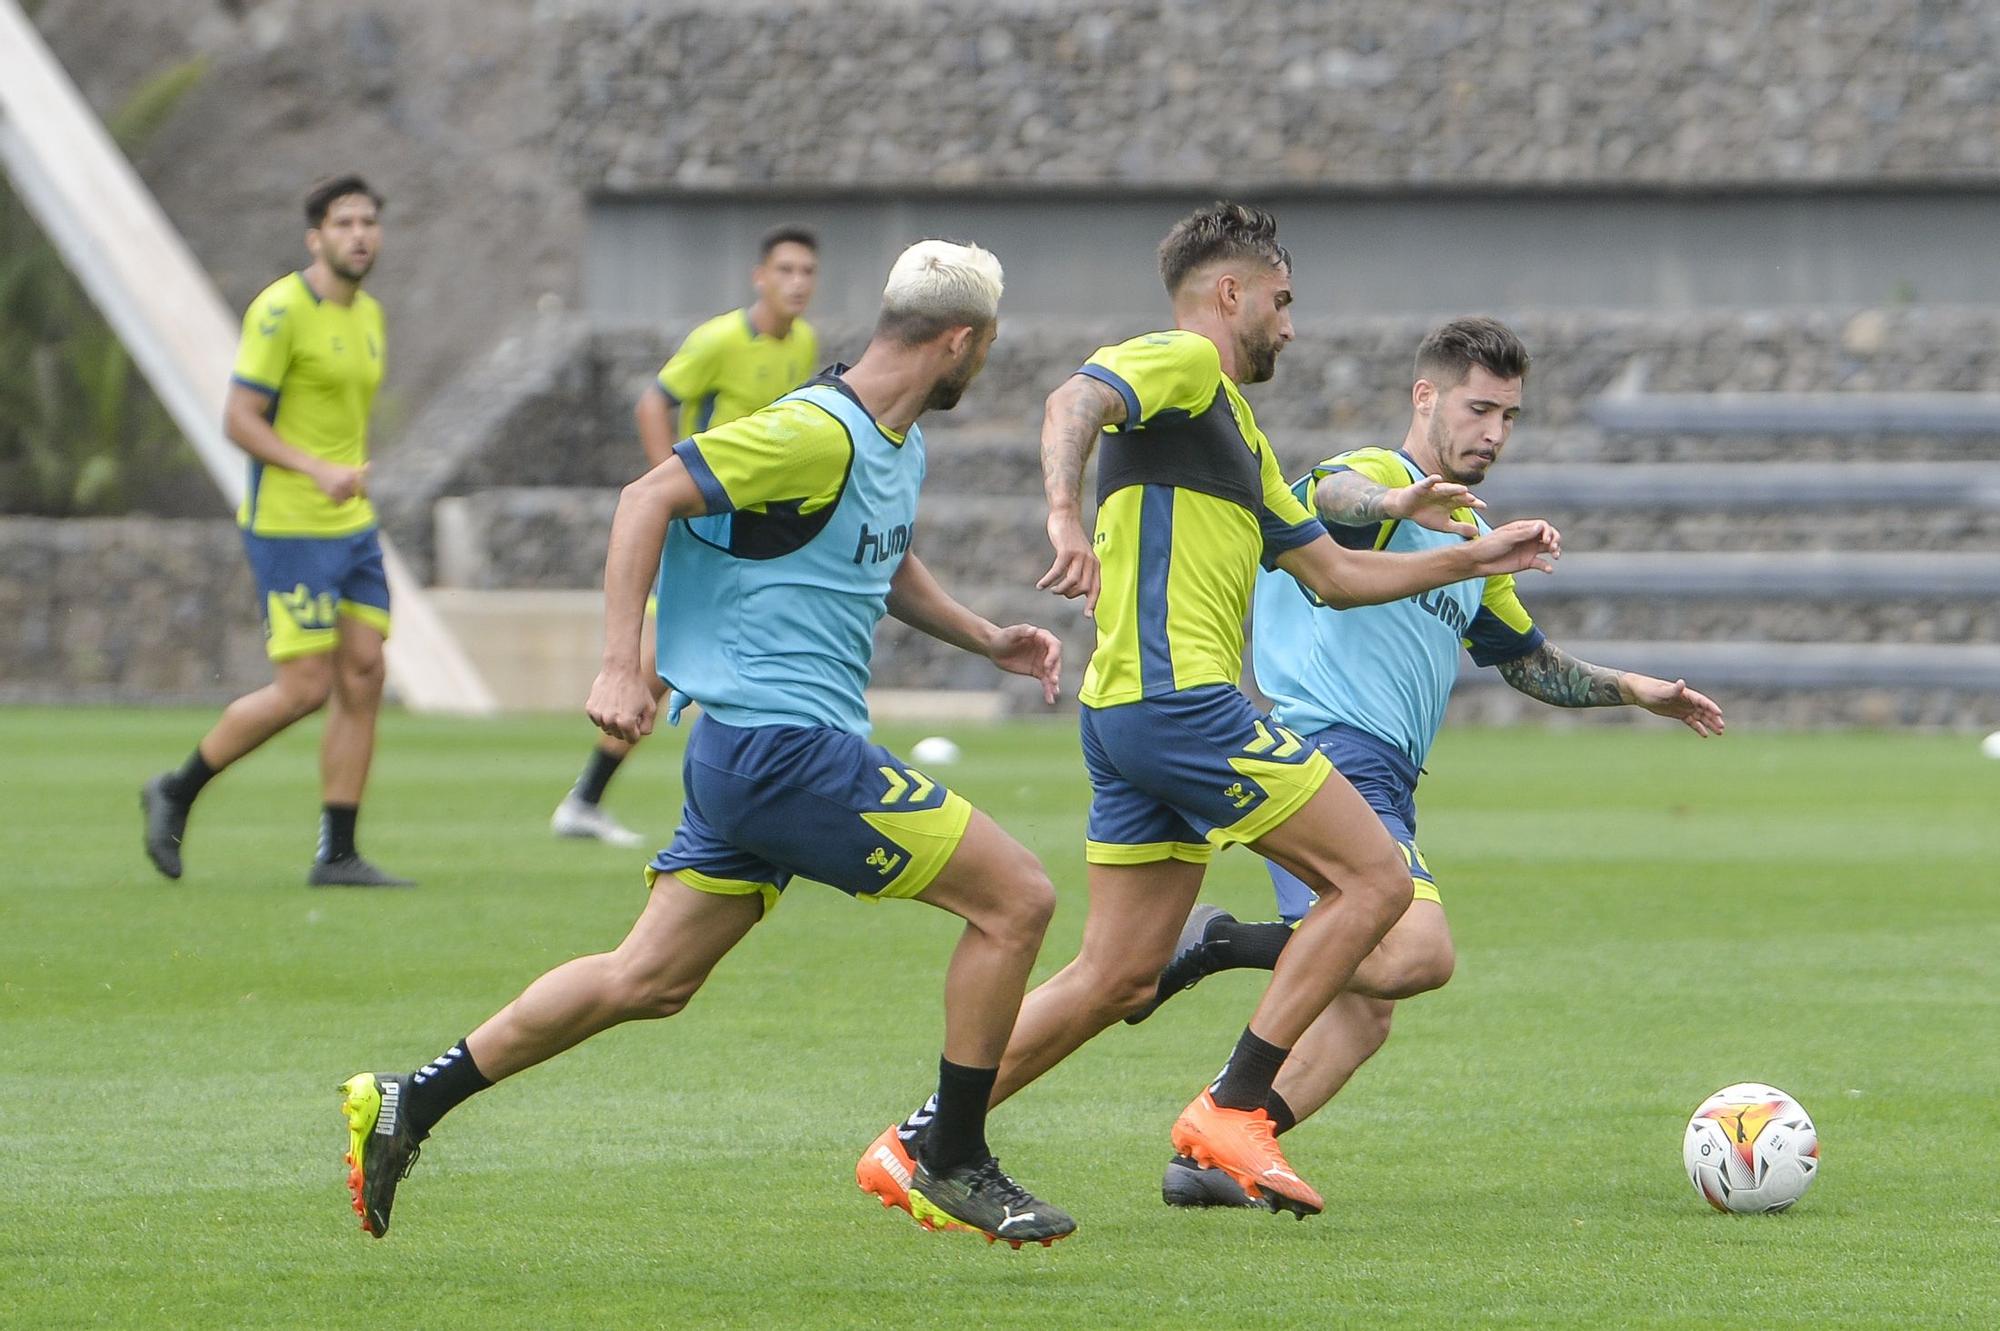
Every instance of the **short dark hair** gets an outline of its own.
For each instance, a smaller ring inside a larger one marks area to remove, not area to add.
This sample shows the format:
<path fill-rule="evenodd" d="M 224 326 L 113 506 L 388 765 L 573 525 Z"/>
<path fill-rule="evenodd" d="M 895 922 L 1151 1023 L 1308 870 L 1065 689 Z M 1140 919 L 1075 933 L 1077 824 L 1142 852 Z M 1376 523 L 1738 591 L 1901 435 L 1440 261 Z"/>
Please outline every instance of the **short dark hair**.
<path fill-rule="evenodd" d="M 366 183 L 360 175 L 351 173 L 321 179 L 310 187 L 304 199 L 304 211 L 309 227 L 317 228 L 322 224 L 329 209 L 336 200 L 352 195 L 366 196 L 378 210 L 384 205 L 383 197 Z"/>
<path fill-rule="evenodd" d="M 788 243 L 801 245 L 817 255 L 819 248 L 818 238 L 812 230 L 801 225 L 786 224 L 774 228 L 764 233 L 759 242 L 759 263 L 766 261 L 777 246 Z"/>
<path fill-rule="evenodd" d="M 1214 261 L 1253 258 L 1290 271 L 1290 254 L 1277 241 L 1277 222 L 1272 213 L 1229 201 L 1220 201 L 1177 222 L 1158 246 L 1161 275 L 1170 295 L 1176 294 L 1192 273 Z"/>
<path fill-rule="evenodd" d="M 1525 379 L 1531 363 L 1528 351 L 1515 333 L 1495 318 L 1472 316 L 1452 320 L 1428 332 L 1420 344 L 1415 359 L 1415 378 L 1429 380 L 1441 390 L 1448 390 L 1463 382 L 1473 365 L 1481 366 L 1500 379 Z"/>

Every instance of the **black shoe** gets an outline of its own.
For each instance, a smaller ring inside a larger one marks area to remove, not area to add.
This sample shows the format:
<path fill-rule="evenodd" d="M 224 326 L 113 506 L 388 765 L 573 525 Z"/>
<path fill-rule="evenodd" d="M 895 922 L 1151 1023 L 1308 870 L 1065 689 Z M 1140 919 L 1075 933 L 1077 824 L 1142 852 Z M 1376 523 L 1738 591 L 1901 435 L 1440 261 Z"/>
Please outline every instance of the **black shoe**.
<path fill-rule="evenodd" d="M 166 790 L 170 774 L 160 774 L 143 784 L 140 794 L 144 821 L 144 849 L 149 859 L 159 872 L 170 879 L 179 879 L 182 875 L 181 849 L 191 805 L 175 798 Z"/>
<path fill-rule="evenodd" d="M 1162 1182 L 1162 1197 L 1166 1205 L 1177 1207 L 1229 1207 L 1274 1210 L 1272 1203 L 1261 1195 L 1253 1198 L 1228 1174 L 1219 1168 L 1203 1168 L 1192 1158 L 1176 1155 L 1167 1167 Z"/>
<path fill-rule="evenodd" d="M 414 887 L 416 881 L 389 874 L 363 858 L 358 853 L 330 861 L 316 861 L 310 868 L 307 881 L 308 886 L 389 887 Z"/>
<path fill-rule="evenodd" d="M 1145 1020 L 1172 996 L 1194 985 L 1209 973 L 1206 938 L 1207 930 L 1213 922 L 1220 920 L 1235 923 L 1235 918 L 1219 907 L 1197 904 L 1191 911 L 1177 941 L 1175 952 L 1161 972 L 1155 996 L 1144 1005 L 1124 1018 L 1127 1024 L 1137 1024 Z"/>
<path fill-rule="evenodd" d="M 344 1161 L 349 1165 L 348 1184 L 355 1212 L 361 1217 L 361 1229 L 379 1239 L 386 1234 L 398 1184 L 406 1177 L 419 1158 L 421 1138 L 415 1132 L 403 1102 L 411 1084 L 408 1076 L 387 1076 L 364 1072 L 356 1074 L 340 1086 L 342 1115 L 349 1129 L 350 1145 Z"/>
<path fill-rule="evenodd" d="M 1001 1239 L 1017 1250 L 1025 1242 L 1038 1242 L 1046 1247 L 1075 1231 L 1076 1223 L 1068 1214 L 1032 1196 L 1001 1169 L 996 1159 L 989 1157 L 934 1174 L 919 1160 L 909 1190 L 911 1213 L 924 1228 L 967 1228 L 979 1231 L 991 1242 Z"/>

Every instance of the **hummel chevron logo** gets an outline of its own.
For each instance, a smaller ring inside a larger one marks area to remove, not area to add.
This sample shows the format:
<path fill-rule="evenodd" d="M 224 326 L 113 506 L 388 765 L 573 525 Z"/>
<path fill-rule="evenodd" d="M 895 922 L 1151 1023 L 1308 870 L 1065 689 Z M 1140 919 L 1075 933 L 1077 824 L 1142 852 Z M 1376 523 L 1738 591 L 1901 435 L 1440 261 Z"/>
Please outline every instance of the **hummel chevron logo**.
<path fill-rule="evenodd" d="M 1031 1211 L 1015 1215 L 1010 1208 L 1003 1207 L 1003 1218 L 997 1227 L 998 1230 L 1003 1231 L 1010 1225 L 1017 1222 L 1030 1221 L 1036 1218 L 1036 1213 Z"/>

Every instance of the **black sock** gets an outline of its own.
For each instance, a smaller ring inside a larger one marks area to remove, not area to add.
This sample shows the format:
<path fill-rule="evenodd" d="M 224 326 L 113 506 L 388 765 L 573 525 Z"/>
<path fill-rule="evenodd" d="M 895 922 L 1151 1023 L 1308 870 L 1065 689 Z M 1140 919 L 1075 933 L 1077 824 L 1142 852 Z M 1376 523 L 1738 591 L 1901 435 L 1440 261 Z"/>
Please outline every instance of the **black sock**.
<path fill-rule="evenodd" d="M 1287 1102 L 1274 1089 L 1267 1094 L 1264 1108 L 1273 1121 L 1276 1134 L 1284 1134 L 1297 1125 L 1297 1117 Z"/>
<path fill-rule="evenodd" d="M 935 1173 L 987 1158 L 991 1154 L 984 1135 L 987 1104 L 997 1077 L 998 1068 L 980 1069 L 963 1067 L 941 1058 L 936 1113 L 919 1141 L 923 1166 Z"/>
<path fill-rule="evenodd" d="M 1223 1072 L 1211 1088 L 1213 1100 L 1218 1107 L 1242 1110 L 1252 1110 L 1264 1107 L 1271 1093 L 1273 1081 L 1290 1050 L 1268 1044 L 1246 1027 Z"/>
<path fill-rule="evenodd" d="M 593 752 L 573 789 L 573 793 L 584 803 L 595 805 L 602 800 L 606 788 L 622 761 L 624 755 L 610 753 L 598 746 Z"/>
<path fill-rule="evenodd" d="M 1211 923 L 1204 937 L 1204 968 L 1210 973 L 1239 968 L 1270 970 L 1274 968 L 1281 953 L 1292 936 L 1292 929 L 1283 922 L 1252 922 L 1218 919 Z"/>
<path fill-rule="evenodd" d="M 463 1039 L 412 1074 L 404 1107 L 419 1138 L 426 1136 L 440 1119 L 470 1096 L 494 1084 L 479 1072 Z"/>
<path fill-rule="evenodd" d="M 322 863 L 329 863 L 353 857 L 357 854 L 355 841 L 358 807 L 354 805 L 340 805 L 329 803 L 323 805 L 323 809 L 317 860 Z"/>
<path fill-rule="evenodd" d="M 163 783 L 163 790 L 175 801 L 190 805 L 203 788 L 217 773 L 217 769 L 210 767 L 197 746 L 182 766 L 170 774 Z"/>
<path fill-rule="evenodd" d="M 920 1134 L 924 1132 L 935 1117 L 938 1109 L 938 1097 L 934 1092 L 921 1108 L 906 1118 L 896 1129 L 899 1140 L 908 1148 L 913 1144 Z"/>

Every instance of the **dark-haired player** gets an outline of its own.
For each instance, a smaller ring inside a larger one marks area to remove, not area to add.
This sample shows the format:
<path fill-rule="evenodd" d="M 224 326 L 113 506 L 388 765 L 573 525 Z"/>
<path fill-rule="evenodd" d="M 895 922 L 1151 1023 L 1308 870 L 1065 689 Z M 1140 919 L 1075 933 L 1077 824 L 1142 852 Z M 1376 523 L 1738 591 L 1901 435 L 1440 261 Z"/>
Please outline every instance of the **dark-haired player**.
<path fill-rule="evenodd" d="M 178 879 L 187 820 L 197 796 L 213 776 L 301 718 L 329 705 L 321 751 L 323 803 L 318 846 L 306 880 L 313 886 L 409 886 L 361 857 L 355 844 L 358 811 L 369 769 L 384 678 L 383 645 L 390 626 L 389 595 L 374 511 L 366 495 L 368 415 L 384 370 L 385 340 L 381 308 L 361 287 L 381 250 L 380 196 L 356 175 L 318 182 L 304 200 L 310 265 L 268 286 L 248 308 L 225 408 L 226 434 L 250 456 L 248 491 L 237 516 L 261 601 L 274 682 L 231 703 L 180 768 L 152 779 L 142 789 L 145 851 L 162 874 Z"/>
<path fill-rule="evenodd" d="M 1172 1130 L 1176 1149 L 1228 1172 L 1244 1189 L 1304 1215 L 1324 1204 L 1279 1152 L 1264 1105 L 1282 1059 L 1411 901 L 1410 881 L 1396 847 L 1366 804 L 1300 736 L 1265 719 L 1239 690 L 1245 620 L 1259 564 L 1279 566 L 1330 605 L 1383 602 L 1474 577 L 1546 566 L 1557 539 L 1546 523 L 1518 523 L 1452 547 L 1404 555 L 1341 548 L 1288 487 L 1238 385 L 1267 380 L 1291 335 L 1291 265 L 1269 213 L 1223 202 L 1176 223 L 1159 251 L 1176 327 L 1103 348 L 1048 398 L 1041 446 L 1055 561 L 1041 585 L 1095 610 L 1099 639 L 1080 694 L 1083 751 L 1093 788 L 1086 853 L 1091 899 L 1079 956 L 1025 1000 L 995 1086 L 995 1102 L 1017 1091 L 1108 1026 L 1151 999 L 1216 847 L 1242 842 L 1293 867 L 1324 899 L 1296 934 L 1219 1080 L 1196 1097 Z M 922 1110 L 871 1144 L 858 1181 L 894 1202 L 886 1159 L 924 1131 Z M 1082 530 L 1079 493 L 1085 461 L 1102 436 L 1095 541 Z M 1426 502 L 1456 503 L 1450 491 Z"/>
<path fill-rule="evenodd" d="M 762 408 L 807 381 L 819 369 L 817 335 L 802 316 L 813 296 L 818 274 L 818 241 L 812 230 L 788 225 L 768 231 L 760 241 L 760 256 L 750 275 L 756 298 L 750 306 L 711 318 L 691 331 L 634 406 L 635 422 L 649 467 L 664 461 L 678 439 L 732 421 Z M 639 845 L 644 838 L 621 824 L 601 803 L 609 782 L 634 744 L 603 734 L 579 778 L 555 811 L 550 824 L 557 836 L 595 839 L 618 846 Z"/>
<path fill-rule="evenodd" d="M 1456 955 L 1438 888 L 1416 839 L 1415 787 L 1455 682 L 1461 648 L 1527 696 L 1561 707 L 1633 705 L 1682 722 L 1700 736 L 1722 733 L 1721 709 L 1684 683 L 1601 667 L 1570 657 L 1535 628 L 1508 575 L 1477 578 L 1386 604 L 1330 613 L 1291 579 L 1267 572 L 1259 577 L 1253 605 L 1253 660 L 1260 690 L 1273 700 L 1272 720 L 1304 736 L 1360 793 L 1400 848 L 1414 901 L 1287 1058 L 1266 1106 L 1280 1135 L 1325 1105 L 1387 1038 L 1396 1001 L 1440 987 L 1451 977 Z M 1445 323 L 1425 336 L 1416 354 L 1410 423 L 1400 449 L 1364 448 L 1327 458 L 1292 488 L 1337 542 L 1348 548 L 1411 551 L 1456 545 L 1484 528 L 1473 501 L 1451 513 L 1424 502 L 1426 477 L 1441 477 L 1458 494 L 1483 481 L 1508 444 L 1522 402 L 1530 355 L 1511 329 L 1491 318 L 1467 317 Z M 1197 907 L 1159 987 L 1162 999 L 1218 970 L 1273 965 L 1315 899 L 1309 885 L 1280 865 L 1270 864 L 1282 922 L 1238 922 L 1214 906 Z M 1182 1157 L 1168 1164 L 1162 1195 L 1173 1205 L 1254 1205 L 1253 1199 L 1227 1174 Z M 1151 1014 L 1152 1003 L 1126 1019 Z"/>

